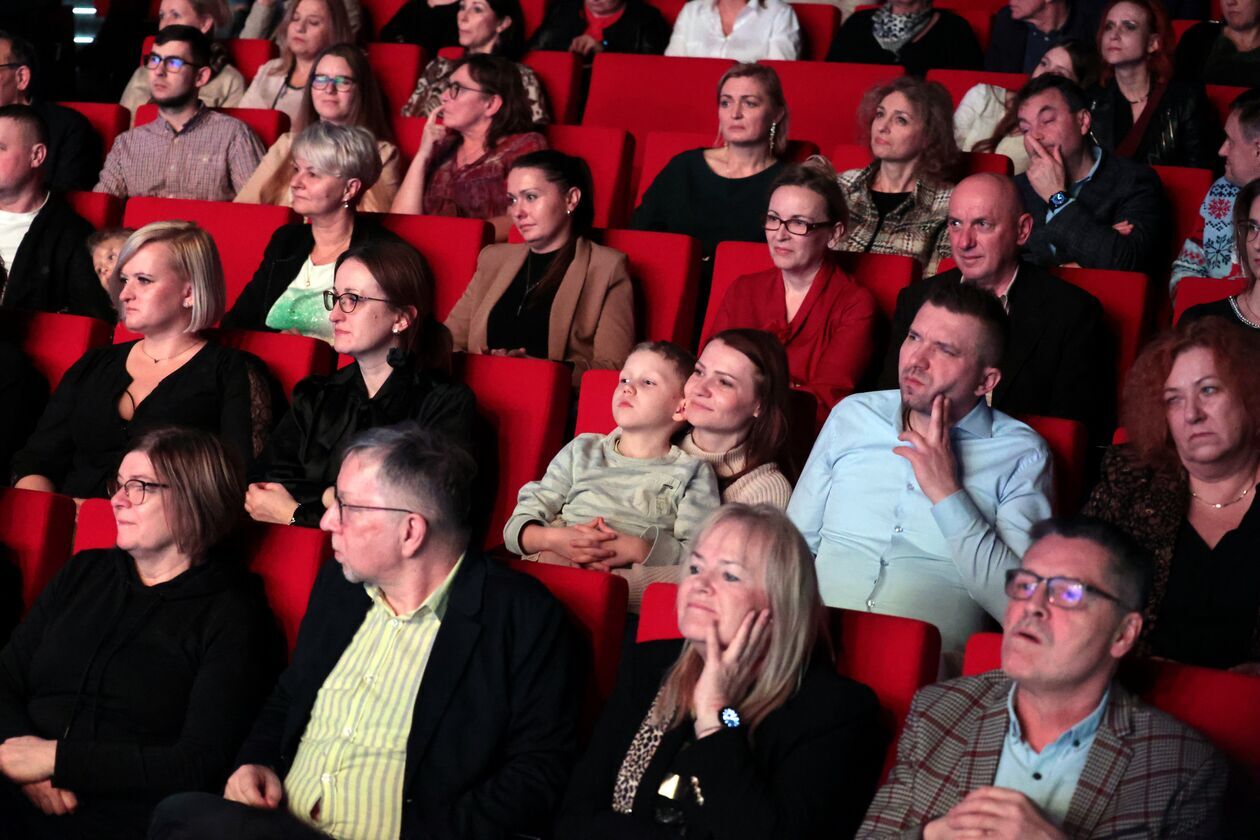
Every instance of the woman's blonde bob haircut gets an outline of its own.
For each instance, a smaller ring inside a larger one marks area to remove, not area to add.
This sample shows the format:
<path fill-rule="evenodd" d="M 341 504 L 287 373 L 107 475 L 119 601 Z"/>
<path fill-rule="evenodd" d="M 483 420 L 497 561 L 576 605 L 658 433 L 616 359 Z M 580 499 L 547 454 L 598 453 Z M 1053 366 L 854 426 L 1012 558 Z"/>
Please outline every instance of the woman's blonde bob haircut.
<path fill-rule="evenodd" d="M 109 280 L 109 291 L 116 305 L 123 286 L 120 274 L 132 257 L 144 247 L 156 244 L 165 246 L 170 267 L 192 287 L 191 320 L 185 332 L 196 333 L 213 325 L 222 317 L 226 306 L 226 289 L 220 256 L 214 241 L 207 232 L 194 223 L 185 221 L 161 221 L 148 224 L 131 234 L 122 247 Z"/>
<path fill-rule="evenodd" d="M 768 629 L 772 637 L 759 671 L 745 697 L 731 699 L 753 731 L 767 715 L 783 705 L 797 689 L 820 641 L 826 641 L 825 609 L 819 593 L 814 558 L 800 532 L 783 511 L 766 503 L 753 506 L 729 502 L 705 519 L 693 545 L 699 545 L 715 528 L 742 530 L 745 557 L 758 556 L 764 558 L 764 580 L 752 582 L 765 587 L 772 621 Z M 705 665 L 703 657 L 691 641 L 686 641 L 678 659 L 665 677 L 662 696 L 657 708 L 660 717 L 653 722 L 670 730 L 690 718 L 692 693 Z"/>
<path fill-rule="evenodd" d="M 307 126 L 293 141 L 291 156 L 295 159 L 300 158 L 319 173 L 346 180 L 356 179 L 362 183 L 355 199 L 355 204 L 376 183 L 383 169 L 377 143 L 371 131 L 359 126 L 340 126 L 320 121 Z"/>

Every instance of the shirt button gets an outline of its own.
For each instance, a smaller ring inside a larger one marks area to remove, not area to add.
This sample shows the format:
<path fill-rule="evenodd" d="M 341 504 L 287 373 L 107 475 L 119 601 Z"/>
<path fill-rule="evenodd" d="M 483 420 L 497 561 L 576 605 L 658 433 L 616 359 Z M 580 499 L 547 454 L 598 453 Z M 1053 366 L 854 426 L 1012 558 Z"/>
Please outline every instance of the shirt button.
<path fill-rule="evenodd" d="M 374 680 L 374 675 L 369 674 L 364 677 L 364 682 L 371 684 Z"/>
<path fill-rule="evenodd" d="M 914 487 L 913 483 L 907 483 L 906 486 L 906 490 L 909 491 L 913 492 L 915 488 Z"/>
<path fill-rule="evenodd" d="M 904 530 L 902 526 L 898 525 L 893 528 L 895 533 L 899 533 L 897 534 L 903 533 Z"/>
<path fill-rule="evenodd" d="M 343 736 L 348 738 L 352 736 L 353 731 L 352 727 L 347 726 L 343 730 Z"/>
<path fill-rule="evenodd" d="M 399 619 L 392 619 L 388 625 L 392 628 L 397 628 L 399 624 Z"/>
<path fill-rule="evenodd" d="M 329 785 L 332 781 L 332 774 L 325 773 L 320 776 L 321 783 L 322 782 Z"/>
<path fill-rule="evenodd" d="M 866 603 L 867 609 L 873 609 L 875 603 L 873 599 L 867 599 Z"/>

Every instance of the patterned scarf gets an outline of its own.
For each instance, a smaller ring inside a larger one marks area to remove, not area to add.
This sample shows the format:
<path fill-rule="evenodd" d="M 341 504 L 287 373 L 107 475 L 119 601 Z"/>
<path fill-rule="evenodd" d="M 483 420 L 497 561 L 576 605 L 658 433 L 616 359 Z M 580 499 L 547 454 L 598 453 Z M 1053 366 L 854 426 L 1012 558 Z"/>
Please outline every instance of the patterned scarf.
<path fill-rule="evenodd" d="M 899 57 L 900 50 L 923 30 L 930 20 L 934 12 L 930 5 L 922 11 L 906 15 L 893 14 L 889 3 L 885 3 L 876 10 L 873 16 L 873 36 L 881 47 Z"/>

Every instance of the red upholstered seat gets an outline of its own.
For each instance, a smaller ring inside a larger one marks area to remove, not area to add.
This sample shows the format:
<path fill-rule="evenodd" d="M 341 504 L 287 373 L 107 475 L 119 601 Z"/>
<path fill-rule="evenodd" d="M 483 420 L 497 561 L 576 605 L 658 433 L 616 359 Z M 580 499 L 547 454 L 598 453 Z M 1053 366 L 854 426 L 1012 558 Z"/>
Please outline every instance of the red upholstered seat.
<path fill-rule="evenodd" d="M 1199 277 L 1185 277 L 1178 284 L 1174 304 L 1174 323 L 1179 322 L 1183 313 L 1189 308 L 1198 304 L 1214 302 L 1242 292 L 1247 282 L 1242 278 L 1222 279 Z"/>
<path fill-rule="evenodd" d="M 87 350 L 110 344 L 112 332 L 110 325 L 98 319 L 83 316 L 9 309 L 0 309 L 0 332 L 19 347 L 52 390 L 57 387 L 65 373 Z"/>
<path fill-rule="evenodd" d="M 529 50 L 520 61 L 534 71 L 545 93 L 553 122 L 557 124 L 573 124 L 578 123 L 582 76 L 582 59 L 574 52 Z"/>
<path fill-rule="evenodd" d="M 775 69 L 780 77 L 786 99 L 791 107 L 791 136 L 807 139 L 826 149 L 857 139 L 858 129 L 855 115 L 866 89 L 904 75 L 901 66 L 811 61 L 771 61 L 759 62 Z M 704 113 L 710 118 L 709 127 L 716 124 L 716 115 L 706 109 Z M 712 94 L 706 101 L 713 102 Z"/>
<path fill-rule="evenodd" d="M 275 143 L 279 136 L 290 130 L 291 123 L 288 115 L 280 110 L 258 108 L 217 108 L 221 113 L 244 122 L 259 138 L 264 145 L 268 148 Z M 138 107 L 134 125 L 138 126 L 154 121 L 158 116 L 157 106 L 151 102 Z"/>
<path fill-rule="evenodd" d="M 99 230 L 121 226 L 125 201 L 111 194 L 86 191 L 68 191 L 62 196 L 74 211 Z"/>
<path fill-rule="evenodd" d="M 398 114 L 412 93 L 426 61 L 424 50 L 418 46 L 410 44 L 382 43 L 368 43 L 367 55 L 370 66 L 379 86 L 388 114 Z"/>
<path fill-rule="evenodd" d="M 579 394 L 575 430 L 575 435 L 587 433 L 608 434 L 616 427 L 612 412 L 611 401 L 620 380 L 620 372 L 609 370 L 588 370 L 583 374 L 581 388 Z"/>
<path fill-rule="evenodd" d="M 109 548 L 114 546 L 116 541 L 116 526 L 110 502 L 106 499 L 94 498 L 84 500 L 78 510 L 74 532 L 73 552 L 77 553 L 84 550 Z"/>
<path fill-rule="evenodd" d="M 987 51 L 990 41 L 992 25 L 992 17 L 996 10 L 1006 3 L 978 3 L 974 0 L 937 0 L 933 8 L 947 10 L 963 18 L 968 24 L 974 33 L 982 51 Z"/>
<path fill-rule="evenodd" d="M 973 87 L 979 84 L 995 85 L 1016 92 L 1028 82 L 1028 75 L 1020 73 L 1006 73 L 986 71 L 953 69 L 930 69 L 926 76 L 927 80 L 939 83 L 949 91 L 955 108 L 957 108 L 965 94 Z"/>
<path fill-rule="evenodd" d="M 247 39 L 238 38 L 226 40 L 222 42 L 229 56 L 230 63 L 240 71 L 247 83 L 252 82 L 262 65 L 279 56 L 279 47 L 272 39 Z"/>
<path fill-rule="evenodd" d="M 800 59 L 810 61 L 825 61 L 834 35 L 840 24 L 841 13 L 838 7 L 826 2 L 796 2 L 791 5 L 801 28 L 802 42 L 802 51 Z"/>
<path fill-rule="evenodd" d="M 1207 84 L 1204 89 L 1208 99 L 1217 113 L 1222 127 L 1226 122 L 1232 102 L 1240 95 L 1248 90 L 1248 87 Z"/>
<path fill-rule="evenodd" d="M 685 347 L 692 347 L 700 258 L 700 245 L 695 239 L 681 234 L 624 230 L 607 230 L 601 238 L 603 244 L 627 255 L 636 293 L 636 322 L 639 336 L 646 340 L 669 340 Z"/>
<path fill-rule="evenodd" d="M 442 321 L 462 295 L 475 272 L 478 255 L 484 247 L 493 241 L 493 229 L 483 220 L 448 217 L 393 214 L 381 215 L 382 224 L 419 251 L 425 258 L 435 277 L 434 312 L 437 320 Z"/>
<path fill-rule="evenodd" d="M 368 19 L 366 30 L 378 37 L 381 30 L 409 0 L 361 0 L 362 9 Z"/>
<path fill-rule="evenodd" d="M 16 570 L 18 590 L 24 614 L 28 611 L 44 588 L 70 557 L 75 515 L 73 499 L 59 494 L 3 487 L 0 491 L 0 562 Z"/>
<path fill-rule="evenodd" d="M 283 390 L 286 396 L 291 396 L 295 385 L 308 376 L 329 374 L 335 370 L 337 355 L 328 343 L 322 340 L 305 336 L 252 330 L 219 328 L 212 331 L 211 335 L 218 343 L 251 353 L 262 360 Z"/>
<path fill-rule="evenodd" d="M 1188 167 L 1154 166 L 1154 170 L 1159 177 L 1172 211 L 1172 224 L 1171 236 L 1166 249 L 1169 263 L 1176 258 L 1185 240 L 1194 234 L 1201 222 L 1200 211 L 1204 197 L 1215 179 L 1211 170 Z M 1170 308 L 1163 304 L 1163 315 L 1171 316 Z M 1165 295 L 1160 295 L 1161 304 L 1167 303 Z M 1162 323 L 1167 323 L 1166 317 Z"/>
<path fill-rule="evenodd" d="M 1116 341 L 1116 377 L 1117 395 L 1122 394 L 1124 381 L 1137 355 L 1146 333 L 1149 314 L 1150 280 L 1140 272 L 1058 267 L 1052 270 L 1056 275 L 1094 295 L 1101 303 L 1109 331 Z"/>
<path fill-rule="evenodd" d="M 964 176 L 984 172 L 992 172 L 1005 175 L 1013 175 L 1013 163 L 1010 158 L 1001 154 L 976 152 L 963 152 Z M 869 145 L 862 143 L 843 143 L 838 145 L 831 151 L 831 163 L 838 173 L 848 170 L 865 168 L 872 160 Z"/>
<path fill-rule="evenodd" d="M 66 101 L 58 104 L 79 112 L 87 119 L 102 142 L 102 164 L 118 135 L 128 130 L 131 120 L 131 114 L 127 109 L 116 103 L 99 103 Z"/>
<path fill-rule="evenodd" d="M 594 208 L 594 226 L 598 228 L 618 227 L 628 221 L 626 209 L 632 154 L 632 143 L 626 130 L 597 126 L 573 125 L 547 125 L 544 130 L 549 146 L 558 151 L 584 159 L 591 170 Z"/>
<path fill-rule="evenodd" d="M 1069 419 L 1031 415 L 1020 415 L 1017 419 L 1027 424 L 1045 440 L 1052 454 L 1055 485 L 1055 512 L 1060 515 L 1069 515 L 1077 513 L 1081 507 L 1085 481 L 1085 461 L 1088 447 L 1087 430 L 1081 422 Z"/>

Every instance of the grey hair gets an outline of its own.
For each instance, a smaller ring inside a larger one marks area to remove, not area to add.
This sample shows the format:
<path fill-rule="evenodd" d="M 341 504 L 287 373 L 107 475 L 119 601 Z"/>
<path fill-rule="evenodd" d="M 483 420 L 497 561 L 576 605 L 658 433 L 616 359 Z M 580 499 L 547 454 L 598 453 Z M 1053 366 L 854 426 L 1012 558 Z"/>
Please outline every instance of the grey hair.
<path fill-rule="evenodd" d="M 356 126 L 340 126 L 319 120 L 305 129 L 293 141 L 291 156 L 296 159 L 300 157 L 317 172 L 348 180 L 357 179 L 363 184 L 357 197 L 361 197 L 377 182 L 382 170 L 380 153 L 374 136 L 368 129 Z"/>
<path fill-rule="evenodd" d="M 226 293 L 223 268 L 215 242 L 207 232 L 196 224 L 188 221 L 159 221 L 145 225 L 129 236 L 120 251 L 108 283 L 109 291 L 116 304 L 122 289 L 121 272 L 136 253 L 148 245 L 161 244 L 166 247 L 171 265 L 180 276 L 192 286 L 191 320 L 186 332 L 195 333 L 212 326 L 222 317 L 226 307 Z"/>

